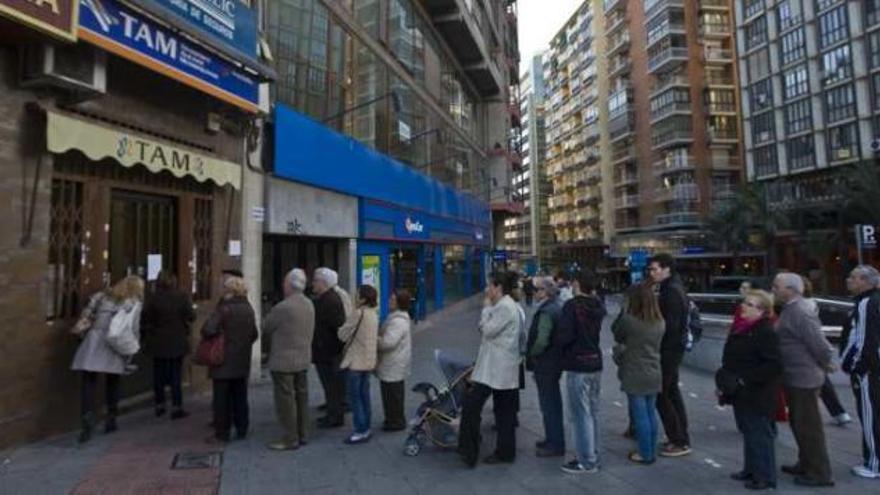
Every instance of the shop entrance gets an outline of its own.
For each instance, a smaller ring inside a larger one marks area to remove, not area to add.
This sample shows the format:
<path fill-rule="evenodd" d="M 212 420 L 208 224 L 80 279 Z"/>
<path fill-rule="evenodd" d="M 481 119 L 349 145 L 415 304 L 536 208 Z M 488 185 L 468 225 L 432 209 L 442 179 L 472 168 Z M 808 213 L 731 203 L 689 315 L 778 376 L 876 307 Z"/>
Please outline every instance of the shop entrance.
<path fill-rule="evenodd" d="M 390 264 L 391 286 L 392 290 L 407 290 L 413 297 L 414 303 L 410 310 L 410 315 L 413 321 L 417 321 L 421 316 L 420 311 L 421 301 L 423 296 L 420 292 L 420 279 L 423 278 L 423 271 L 419 265 L 419 248 L 398 248 L 390 250 Z"/>
<path fill-rule="evenodd" d="M 262 299 L 264 312 L 268 311 L 273 306 L 283 299 L 283 279 L 292 268 L 302 268 L 310 281 L 315 269 L 321 267 L 326 267 L 339 272 L 339 240 L 335 239 L 308 237 L 276 236 L 265 236 L 263 244 L 263 263 L 262 270 L 263 290 Z"/>

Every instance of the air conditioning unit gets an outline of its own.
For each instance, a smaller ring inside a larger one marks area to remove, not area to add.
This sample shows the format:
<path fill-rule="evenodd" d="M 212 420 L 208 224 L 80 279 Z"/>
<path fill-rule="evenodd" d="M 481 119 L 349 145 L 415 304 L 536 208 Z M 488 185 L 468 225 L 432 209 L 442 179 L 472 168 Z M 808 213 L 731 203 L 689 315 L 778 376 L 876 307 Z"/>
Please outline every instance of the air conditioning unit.
<path fill-rule="evenodd" d="M 106 56 L 105 52 L 85 44 L 78 44 L 61 46 L 47 43 L 24 46 L 21 51 L 21 61 L 20 84 L 25 87 L 56 87 L 79 93 L 97 93 L 102 94 L 106 92 Z"/>

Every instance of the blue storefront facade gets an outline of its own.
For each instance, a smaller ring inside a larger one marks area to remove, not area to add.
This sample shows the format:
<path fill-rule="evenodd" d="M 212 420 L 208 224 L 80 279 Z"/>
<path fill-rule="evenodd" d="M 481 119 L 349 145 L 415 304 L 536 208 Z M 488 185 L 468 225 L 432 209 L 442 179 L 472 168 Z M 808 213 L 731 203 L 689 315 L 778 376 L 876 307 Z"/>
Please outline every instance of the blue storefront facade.
<path fill-rule="evenodd" d="M 467 193 L 444 184 L 321 124 L 279 103 L 275 112 L 275 176 L 358 198 L 358 234 L 356 256 L 356 282 L 374 285 L 380 292 L 382 315 L 387 314 L 388 295 L 395 289 L 406 289 L 415 294 L 417 302 L 412 312 L 419 320 L 427 314 L 478 292 L 484 288 L 490 250 L 491 214 L 488 204 Z"/>

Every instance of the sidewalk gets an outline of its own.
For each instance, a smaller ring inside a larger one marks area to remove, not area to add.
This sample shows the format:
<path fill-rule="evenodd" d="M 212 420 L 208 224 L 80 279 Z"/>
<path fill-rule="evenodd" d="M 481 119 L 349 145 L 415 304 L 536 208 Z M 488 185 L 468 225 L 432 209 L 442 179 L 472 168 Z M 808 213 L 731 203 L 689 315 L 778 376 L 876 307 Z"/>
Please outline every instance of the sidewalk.
<path fill-rule="evenodd" d="M 393 494 L 397 493 L 488 494 L 560 493 L 633 494 L 657 493 L 696 494 L 745 493 L 741 485 L 728 479 L 728 474 L 740 468 L 742 443 L 729 408 L 719 409 L 714 402 L 714 385 L 710 374 L 683 369 L 682 381 L 690 419 L 695 453 L 681 459 L 660 459 L 654 466 L 636 466 L 625 459 L 633 444 L 620 435 L 627 423 L 625 396 L 621 393 L 610 358 L 603 379 L 601 422 L 602 470 L 595 475 L 567 476 L 558 469 L 563 459 L 539 459 L 533 456 L 533 443 L 541 438 L 542 429 L 534 385 L 530 377 L 522 398 L 521 427 L 517 430 L 518 458 L 514 465 L 490 466 L 478 465 L 475 470 L 465 469 L 455 453 L 428 446 L 414 459 L 401 454 L 406 433 L 376 433 L 374 439 L 366 445 L 348 446 L 342 443 L 349 429 L 315 430 L 310 443 L 298 451 L 277 453 L 264 447 L 279 434 L 274 415 L 271 385 L 267 379 L 251 387 L 251 431 L 248 439 L 227 445 L 221 468 L 179 471 L 169 470 L 176 452 L 216 450 L 202 442 L 208 434 L 209 396 L 192 397 L 187 404 L 193 415 L 180 422 L 154 418 L 150 409 L 123 416 L 118 434 L 100 435 L 80 449 L 74 433 L 17 449 L 0 457 L 0 494 L 104 493 L 109 494 L 191 494 L 212 493 L 235 494 Z M 415 329 L 411 385 L 418 381 L 442 382 L 433 362 L 433 349 L 442 348 L 473 359 L 480 339 L 475 328 L 481 300 L 474 298 L 432 316 Z M 849 474 L 849 466 L 860 462 L 860 431 L 856 423 L 847 428 L 825 427 L 838 486 L 814 492 L 831 494 L 880 493 L 880 482 L 857 479 Z M 787 425 L 782 423 L 777 444 L 778 464 L 791 463 L 795 458 L 794 442 Z M 494 443 L 491 409 L 484 414 L 484 453 L 489 454 Z M 814 493 L 794 486 L 788 476 L 780 474 L 778 493 Z M 377 426 L 383 421 L 377 382 L 373 386 L 373 424 Z M 324 402 L 315 373 L 310 373 L 311 404 Z M 842 385 L 838 391 L 851 414 L 855 412 L 851 393 Z M 413 411 L 420 401 L 414 394 L 407 394 L 407 411 Z M 610 348 L 611 338 L 607 330 L 603 335 L 603 347 Z"/>

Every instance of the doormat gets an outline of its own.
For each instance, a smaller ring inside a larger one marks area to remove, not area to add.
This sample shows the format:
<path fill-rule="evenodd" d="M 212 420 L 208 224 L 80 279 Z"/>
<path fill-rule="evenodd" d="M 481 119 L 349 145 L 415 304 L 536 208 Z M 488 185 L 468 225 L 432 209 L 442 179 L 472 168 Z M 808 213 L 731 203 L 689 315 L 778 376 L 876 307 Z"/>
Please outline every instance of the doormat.
<path fill-rule="evenodd" d="M 222 452 L 183 452 L 175 454 L 171 467 L 173 470 L 196 469 L 204 469 L 219 468 L 222 463 Z"/>

